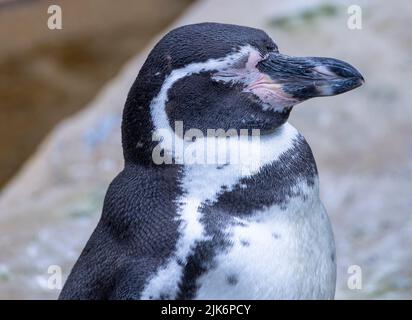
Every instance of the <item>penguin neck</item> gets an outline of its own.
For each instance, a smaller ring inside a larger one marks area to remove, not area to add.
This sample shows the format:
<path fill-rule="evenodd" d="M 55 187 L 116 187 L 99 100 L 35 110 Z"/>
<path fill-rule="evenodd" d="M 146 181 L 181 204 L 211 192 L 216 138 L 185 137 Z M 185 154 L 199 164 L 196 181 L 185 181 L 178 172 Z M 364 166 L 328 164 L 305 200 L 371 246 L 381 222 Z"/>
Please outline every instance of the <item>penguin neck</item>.
<path fill-rule="evenodd" d="M 260 203 L 273 203 L 273 194 L 266 191 L 280 181 L 284 181 L 281 175 L 286 175 L 286 182 L 280 186 L 286 189 L 273 189 L 272 192 L 279 192 L 280 196 L 284 190 L 285 197 L 294 188 L 304 187 L 315 177 L 305 177 L 306 172 L 312 173 L 313 164 L 309 161 L 301 168 L 302 172 L 292 172 L 297 168 L 296 163 L 307 159 L 296 154 L 301 151 L 297 146 L 303 139 L 294 127 L 286 123 L 270 134 L 262 136 L 259 140 L 240 141 L 240 148 L 245 152 L 240 154 L 246 157 L 241 163 L 235 161 L 223 165 L 219 164 L 192 164 L 184 163 L 179 178 L 179 185 L 182 191 L 182 197 L 177 200 L 181 205 L 180 215 L 190 222 L 189 230 L 200 230 L 198 236 L 202 235 L 202 228 L 198 223 L 201 212 L 200 208 L 206 205 L 211 205 L 218 202 L 220 195 L 242 189 L 243 195 L 253 192 L 253 186 L 257 189 L 266 188 L 264 193 L 267 197 L 262 199 Z M 235 210 L 241 210 L 242 204 L 235 202 L 228 204 Z M 229 152 L 232 147 L 238 147 L 235 142 L 228 148 Z M 311 189 L 308 193 L 317 191 Z M 265 178 L 271 181 L 264 182 Z M 300 179 L 304 180 L 302 184 Z M 301 191 L 305 192 L 306 188 Z"/>

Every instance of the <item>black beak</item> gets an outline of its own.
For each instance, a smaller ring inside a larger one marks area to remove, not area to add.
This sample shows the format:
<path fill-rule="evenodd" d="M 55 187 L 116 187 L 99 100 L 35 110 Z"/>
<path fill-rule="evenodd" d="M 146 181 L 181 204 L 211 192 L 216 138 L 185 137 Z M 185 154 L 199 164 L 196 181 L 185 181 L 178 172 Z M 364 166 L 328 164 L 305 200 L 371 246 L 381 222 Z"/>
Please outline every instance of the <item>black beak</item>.
<path fill-rule="evenodd" d="M 284 93 L 297 100 L 302 101 L 310 98 L 322 96 L 330 96 L 343 93 L 358 87 L 364 83 L 364 79 L 360 73 L 354 67 L 347 63 L 337 59 L 318 57 L 293 57 L 277 53 L 270 53 L 267 58 L 259 62 L 257 66 L 260 71 L 268 76 L 273 83 L 279 86 Z"/>

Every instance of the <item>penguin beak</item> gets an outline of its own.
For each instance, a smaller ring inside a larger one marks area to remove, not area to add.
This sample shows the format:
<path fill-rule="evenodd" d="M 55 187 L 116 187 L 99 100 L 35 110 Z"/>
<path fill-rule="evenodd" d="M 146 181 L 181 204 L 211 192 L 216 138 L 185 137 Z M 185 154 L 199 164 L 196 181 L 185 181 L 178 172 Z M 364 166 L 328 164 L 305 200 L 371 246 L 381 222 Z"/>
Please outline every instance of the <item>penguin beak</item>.
<path fill-rule="evenodd" d="M 265 82 L 268 89 L 272 86 L 278 92 L 287 99 L 292 99 L 299 102 L 315 97 L 337 95 L 351 90 L 360 86 L 364 83 L 364 79 L 360 73 L 354 67 L 347 63 L 338 59 L 319 57 L 293 57 L 277 53 L 270 53 L 267 57 L 258 63 L 257 67 L 265 76 L 263 82 Z"/>

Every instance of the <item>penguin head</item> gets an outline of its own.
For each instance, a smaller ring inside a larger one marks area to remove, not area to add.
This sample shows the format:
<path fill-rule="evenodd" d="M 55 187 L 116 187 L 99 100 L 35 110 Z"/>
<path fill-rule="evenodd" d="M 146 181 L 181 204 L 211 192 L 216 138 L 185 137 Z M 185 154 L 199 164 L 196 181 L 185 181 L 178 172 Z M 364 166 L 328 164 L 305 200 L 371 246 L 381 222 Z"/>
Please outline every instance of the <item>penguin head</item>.
<path fill-rule="evenodd" d="M 336 95 L 355 88 L 364 83 L 361 74 L 349 64 L 336 59 L 316 57 L 292 57 L 280 53 L 276 44 L 263 30 L 247 27 L 216 23 L 203 23 L 188 25 L 172 30 L 160 40 L 150 53 L 129 93 L 123 119 L 123 146 L 128 147 L 124 137 L 133 135 L 135 141 L 138 129 L 142 136 L 142 126 L 151 130 L 167 126 L 174 128 L 173 124 L 180 120 L 183 125 L 183 132 L 193 128 L 201 130 L 205 135 L 208 129 L 259 129 L 261 134 L 270 133 L 287 121 L 291 110 L 294 105 L 313 97 Z M 128 148 L 136 148 L 133 143 Z"/>

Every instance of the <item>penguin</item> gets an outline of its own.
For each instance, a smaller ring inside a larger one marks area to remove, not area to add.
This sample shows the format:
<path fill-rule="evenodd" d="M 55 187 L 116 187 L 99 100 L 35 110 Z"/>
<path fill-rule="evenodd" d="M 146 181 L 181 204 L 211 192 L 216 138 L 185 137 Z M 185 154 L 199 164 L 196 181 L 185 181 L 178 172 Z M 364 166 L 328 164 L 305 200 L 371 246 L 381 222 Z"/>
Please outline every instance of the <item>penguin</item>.
<path fill-rule="evenodd" d="M 335 298 L 336 266 L 334 239 L 330 221 L 319 196 L 318 172 L 311 149 L 305 139 L 287 120 L 294 106 L 310 98 L 337 95 L 359 87 L 364 81 L 362 75 L 350 64 L 337 59 L 320 57 L 294 57 L 280 53 L 276 44 L 264 31 L 250 27 L 216 23 L 199 23 L 176 28 L 165 35 L 150 52 L 127 96 L 122 119 L 122 140 L 124 168 L 111 183 L 105 197 L 101 218 L 70 274 L 60 294 L 59 299 L 328 299 Z M 226 155 L 237 148 L 239 156 L 230 158 Z M 193 149 L 208 157 L 194 157 Z M 220 141 L 225 143 L 225 147 L 211 147 Z M 224 135 L 210 135 L 219 131 Z M 213 148 L 216 153 L 209 157 Z"/>

